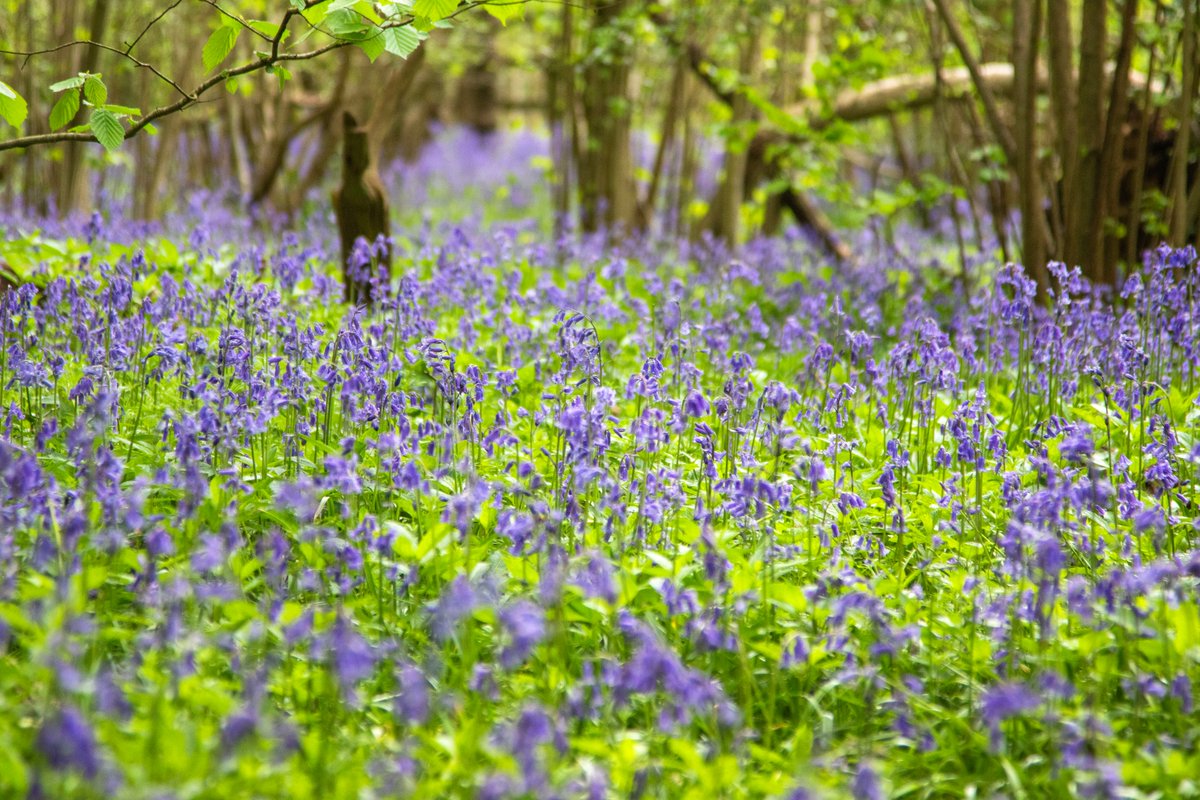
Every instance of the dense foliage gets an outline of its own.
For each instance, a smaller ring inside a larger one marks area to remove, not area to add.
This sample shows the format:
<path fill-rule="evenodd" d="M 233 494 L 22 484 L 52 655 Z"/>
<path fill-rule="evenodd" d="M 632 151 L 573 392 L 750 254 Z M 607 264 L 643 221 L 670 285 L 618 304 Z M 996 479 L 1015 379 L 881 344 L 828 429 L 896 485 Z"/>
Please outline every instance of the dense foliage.
<path fill-rule="evenodd" d="M 884 257 L 833 270 L 801 240 L 758 241 L 732 254 L 714 244 L 550 242 L 526 226 L 412 228 L 397 240 L 396 279 L 372 314 L 344 308 L 329 224 L 271 239 L 215 205 L 161 233 L 96 216 L 82 225 L 8 225 L 2 255 L 33 279 L 0 298 L 0 795 L 60 797 L 422 797 L 1191 796 L 1200 767 L 1191 684 L 1200 677 L 1194 472 L 1198 461 L 1196 252 L 1161 248 L 1107 300 L 1073 272 L 1052 264 L 1058 288 L 1047 309 L 1020 268 L 1000 267 L 970 294 Z"/>

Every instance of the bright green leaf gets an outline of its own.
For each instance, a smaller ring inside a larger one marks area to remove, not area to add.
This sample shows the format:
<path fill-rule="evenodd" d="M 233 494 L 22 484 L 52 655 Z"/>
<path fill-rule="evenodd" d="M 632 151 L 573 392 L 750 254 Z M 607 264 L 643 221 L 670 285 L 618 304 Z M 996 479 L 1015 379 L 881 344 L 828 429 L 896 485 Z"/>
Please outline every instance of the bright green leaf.
<path fill-rule="evenodd" d="M 240 30 L 223 24 L 212 33 L 204 46 L 202 52 L 202 61 L 205 71 L 211 71 L 223 62 L 234 49 Z"/>
<path fill-rule="evenodd" d="M 385 51 L 384 35 L 373 35 L 368 37 L 358 44 L 359 48 L 364 52 L 372 63 Z"/>
<path fill-rule="evenodd" d="M 290 71 L 280 64 L 277 64 L 272 67 L 271 71 L 279 81 L 281 89 L 287 81 L 293 76 Z"/>
<path fill-rule="evenodd" d="M 51 130 L 56 131 L 66 126 L 73 120 L 81 105 L 79 89 L 75 88 L 63 93 L 52 109 L 49 120 Z"/>
<path fill-rule="evenodd" d="M 327 0 L 310 7 L 302 10 L 301 14 L 310 27 L 309 31 L 305 32 L 305 37 L 317 26 L 321 25 L 331 10 L 331 4 Z"/>
<path fill-rule="evenodd" d="M 83 93 L 88 102 L 95 106 L 101 106 L 106 104 L 107 100 L 107 89 L 99 75 L 88 75 L 83 86 Z"/>
<path fill-rule="evenodd" d="M 493 17 L 500 21 L 502 25 L 506 25 L 509 21 L 523 18 L 525 11 L 525 0 L 496 0 L 496 2 L 490 2 L 485 6 L 485 10 Z"/>
<path fill-rule="evenodd" d="M 124 140 L 125 131 L 118 117 L 110 111 L 99 107 L 92 113 L 89 124 L 90 129 L 100 143 L 111 153 L 119 148 Z"/>
<path fill-rule="evenodd" d="M 251 20 L 248 24 L 254 31 L 272 39 L 278 34 L 279 28 L 279 24 L 266 21 L 258 20 Z M 287 31 L 283 36 L 283 40 L 286 40 L 291 31 Z"/>
<path fill-rule="evenodd" d="M 80 75 L 54 83 L 49 87 L 51 91 L 57 93 L 69 89 L 77 89 L 83 86 L 85 81 L 85 77 Z"/>
<path fill-rule="evenodd" d="M 359 14 L 349 9 L 339 9 L 330 13 L 326 18 L 324 29 L 334 37 L 355 40 L 363 38 L 365 34 L 372 30 L 371 26 L 365 23 Z"/>
<path fill-rule="evenodd" d="M 458 0 L 415 0 L 412 7 L 414 15 L 424 17 L 434 21 L 450 16 L 458 8 Z"/>
<path fill-rule="evenodd" d="M 140 108 L 126 106 L 113 104 L 106 104 L 103 108 L 119 116 L 141 116 L 142 112 Z"/>
<path fill-rule="evenodd" d="M 27 103 L 17 92 L 4 82 L 0 80 L 0 117 L 14 128 L 19 128 L 26 118 L 28 113 Z"/>
<path fill-rule="evenodd" d="M 410 26 L 386 29 L 383 34 L 385 49 L 390 53 L 405 59 L 418 49 L 423 37 Z"/>

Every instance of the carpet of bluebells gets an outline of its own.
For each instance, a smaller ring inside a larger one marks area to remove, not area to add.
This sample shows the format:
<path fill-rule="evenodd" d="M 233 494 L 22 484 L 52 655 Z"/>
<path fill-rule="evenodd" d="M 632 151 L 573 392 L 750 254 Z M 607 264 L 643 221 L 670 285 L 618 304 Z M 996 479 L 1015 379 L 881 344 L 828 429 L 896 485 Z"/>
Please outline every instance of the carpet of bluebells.
<path fill-rule="evenodd" d="M 1183 797 L 1200 795 L 1200 735 L 1192 687 L 1200 677 L 1196 491 L 1200 315 L 1195 251 L 1159 249 L 1116 291 L 1098 291 L 1059 264 L 1048 304 L 1018 267 L 980 267 L 970 287 L 879 257 L 836 268 L 799 239 L 756 242 L 732 254 L 713 244 L 554 242 L 521 225 L 419 227 L 397 237 L 395 275 L 372 312 L 346 308 L 325 220 L 293 233 L 265 232 L 213 207 L 189 226 L 158 229 L 96 218 L 70 226 L 8 219 L 0 254 L 31 280 L 0 297 L 0 797 L 84 798 L 579 797 L 593 798 Z"/>

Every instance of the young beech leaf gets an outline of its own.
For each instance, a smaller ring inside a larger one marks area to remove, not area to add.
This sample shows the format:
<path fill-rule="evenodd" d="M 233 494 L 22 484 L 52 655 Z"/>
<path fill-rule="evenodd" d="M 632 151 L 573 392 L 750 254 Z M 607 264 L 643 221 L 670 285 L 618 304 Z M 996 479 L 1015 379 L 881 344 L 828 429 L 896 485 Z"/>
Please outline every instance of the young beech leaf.
<path fill-rule="evenodd" d="M 101 106 L 106 104 L 107 100 L 107 89 L 99 75 L 88 75 L 85 80 L 83 87 L 83 93 L 88 102 L 95 106 Z"/>
<path fill-rule="evenodd" d="M 125 131 L 120 121 L 115 114 L 103 108 L 93 110 L 89 123 L 91 131 L 99 142 L 111 153 L 119 148 L 124 140 Z"/>
<path fill-rule="evenodd" d="M 56 93 L 64 91 L 68 89 L 77 89 L 83 86 L 86 77 L 82 75 L 77 76 L 60 81 L 53 84 L 49 87 L 51 91 Z"/>
<path fill-rule="evenodd" d="M 49 120 L 51 129 L 56 131 L 66 126 L 73 120 L 81 105 L 79 88 L 75 88 L 63 93 L 52 109 Z"/>
<path fill-rule="evenodd" d="M 509 21 L 523 18 L 525 11 L 525 4 L 524 0 L 495 0 L 486 4 L 484 9 L 493 17 L 506 26 Z"/>
<path fill-rule="evenodd" d="M 13 88 L 0 80 L 0 118 L 15 128 L 19 128 L 27 116 L 28 110 L 26 102 Z"/>
<path fill-rule="evenodd" d="M 202 52 L 202 61 L 205 71 L 211 71 L 223 62 L 233 50 L 239 34 L 239 29 L 223 24 L 212 33 L 204 46 Z"/>
<path fill-rule="evenodd" d="M 405 59 L 414 52 L 420 45 L 423 36 L 410 26 L 394 28 L 389 28 L 384 31 L 383 38 L 385 49 L 392 54 Z"/>
<path fill-rule="evenodd" d="M 445 18 L 454 13 L 458 6 L 458 0 L 415 0 L 412 6 L 414 15 L 427 18 L 433 21 Z"/>
<path fill-rule="evenodd" d="M 381 32 L 369 36 L 358 44 L 359 48 L 364 52 L 372 63 L 386 50 L 385 46 L 384 37 Z"/>

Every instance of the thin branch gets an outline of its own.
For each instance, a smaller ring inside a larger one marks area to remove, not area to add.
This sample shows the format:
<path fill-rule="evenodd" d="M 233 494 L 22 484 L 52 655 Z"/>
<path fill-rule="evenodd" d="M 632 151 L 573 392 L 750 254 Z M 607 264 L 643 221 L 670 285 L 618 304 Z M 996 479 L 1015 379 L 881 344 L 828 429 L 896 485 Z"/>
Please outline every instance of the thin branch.
<path fill-rule="evenodd" d="M 232 20 L 255 35 L 267 42 L 271 42 L 272 39 L 254 28 L 238 16 L 224 9 L 214 0 L 201 0 L 206 4 L 211 6 L 222 15 Z M 290 9 L 287 13 L 291 13 Z"/>
<path fill-rule="evenodd" d="M 175 81 L 150 64 L 142 61 L 131 55 L 128 51 L 89 39 L 79 39 L 52 47 L 33 51 L 22 51 L 0 50 L 0 55 L 19 56 L 24 56 L 21 69 L 25 68 L 32 57 L 56 52 L 78 46 L 89 46 L 117 54 L 140 68 L 147 69 L 161 80 L 168 84 L 184 97 L 188 97 L 187 92 Z"/>
<path fill-rule="evenodd" d="M 181 4 L 184 0 L 176 0 L 162 11 L 147 24 L 133 41 L 126 46 L 125 54 L 128 55 L 132 50 L 136 46 L 149 30 L 165 17 L 169 13 Z"/>
<path fill-rule="evenodd" d="M 999 107 L 989 87 L 983 78 L 979 62 L 973 54 L 953 12 L 948 6 L 946 0 L 933 0 L 935 6 L 955 47 L 974 81 L 986 115 L 999 144 L 1005 152 L 1009 163 L 1016 163 L 1017 147 L 1012 133 L 1000 114 Z"/>
<path fill-rule="evenodd" d="M 254 30 L 254 33 L 272 44 L 272 51 L 240 66 L 223 71 L 203 81 L 189 93 L 149 65 L 118 49 L 85 40 L 69 43 L 49 50 L 30 53 L 27 57 L 81 44 L 92 44 L 121 55 L 142 67 L 150 69 L 177 89 L 182 96 L 178 101 L 155 109 L 135 122 L 125 131 L 124 139 L 130 139 L 159 119 L 175 114 L 201 102 L 201 96 L 231 78 L 264 70 L 278 63 L 311 60 L 338 49 L 362 42 L 339 38 L 330 44 L 300 53 L 280 53 L 274 39 Z M 62 131 L 25 136 L 0 142 L 0 151 L 25 148 L 47 144 L 77 141 L 92 142 L 97 140 L 93 133 L 80 131 Z M 379 26 L 375 36 L 381 35 L 385 30 L 410 26 L 414 20 L 411 16 Z M 485 4 L 488 0 L 475 0 L 462 4 L 447 20 Z M 213 0 L 202 0 L 247 27 L 245 23 L 225 11 Z M 282 32 L 286 26 L 282 24 L 275 37 L 282 43 Z M 287 22 L 296 15 L 291 8 L 285 15 Z M 306 8 L 316 4 L 315 0 L 309 0 Z"/>

